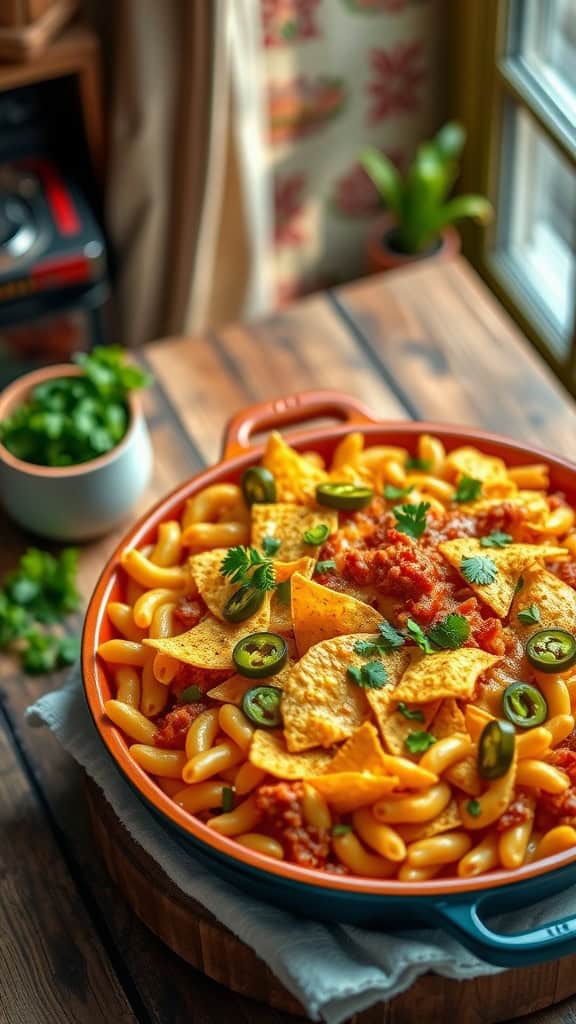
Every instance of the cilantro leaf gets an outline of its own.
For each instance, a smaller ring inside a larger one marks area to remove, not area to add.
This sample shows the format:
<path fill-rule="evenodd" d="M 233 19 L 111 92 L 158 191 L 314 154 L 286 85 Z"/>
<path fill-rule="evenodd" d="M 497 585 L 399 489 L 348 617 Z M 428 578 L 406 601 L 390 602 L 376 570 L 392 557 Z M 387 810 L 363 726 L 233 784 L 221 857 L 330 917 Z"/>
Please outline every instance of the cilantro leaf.
<path fill-rule="evenodd" d="M 512 543 L 513 539 L 511 535 L 494 529 L 489 535 L 480 538 L 480 544 L 482 547 L 493 548 L 502 548 Z"/>
<path fill-rule="evenodd" d="M 527 608 L 520 610 L 517 615 L 518 621 L 524 624 L 529 625 L 538 623 L 540 620 L 540 608 L 536 605 L 532 604 Z"/>
<path fill-rule="evenodd" d="M 364 655 L 370 655 L 374 654 L 381 655 L 399 648 L 404 645 L 405 639 L 387 620 L 383 620 L 378 626 L 380 635 L 371 640 L 360 640 L 355 643 L 354 648 L 355 652 Z"/>
<path fill-rule="evenodd" d="M 177 699 L 177 703 L 191 703 L 204 701 L 205 695 L 203 691 L 198 686 L 194 684 L 181 691 Z"/>
<path fill-rule="evenodd" d="M 431 461 L 412 456 L 409 456 L 404 463 L 406 469 L 419 470 L 425 472 L 429 471 L 431 468 Z"/>
<path fill-rule="evenodd" d="M 415 621 L 408 617 L 406 624 L 406 632 L 407 638 L 412 640 L 416 645 L 427 654 L 433 653 L 433 649 L 428 638 L 420 626 Z"/>
<path fill-rule="evenodd" d="M 488 556 L 475 555 L 477 556 L 464 557 L 459 565 L 462 573 L 468 582 L 480 585 L 488 585 L 494 582 L 498 572 L 497 567 L 493 560 Z"/>
<path fill-rule="evenodd" d="M 80 656 L 81 640 L 79 635 L 67 635 L 59 639 L 58 650 L 58 666 L 72 665 Z"/>
<path fill-rule="evenodd" d="M 413 489 L 412 485 L 402 488 L 390 484 L 386 484 L 383 491 L 384 498 L 389 501 L 399 501 L 406 497 Z"/>
<path fill-rule="evenodd" d="M 347 670 L 347 675 L 350 680 L 357 685 L 365 689 L 381 689 L 388 681 L 388 674 L 383 664 L 378 661 L 371 661 L 359 668 L 350 665 Z"/>
<path fill-rule="evenodd" d="M 352 831 L 352 826 L 344 823 L 340 823 L 333 826 L 332 831 L 332 836 L 336 838 L 346 835 Z"/>
<path fill-rule="evenodd" d="M 262 541 L 262 547 L 265 555 L 272 558 L 278 551 L 282 543 L 280 539 L 270 536 L 265 536 Z"/>
<path fill-rule="evenodd" d="M 520 576 L 516 584 L 514 592 L 516 594 L 523 588 L 524 584 L 524 577 Z"/>
<path fill-rule="evenodd" d="M 399 702 L 396 709 L 404 718 L 421 722 L 425 720 L 424 712 L 420 708 L 412 709 L 408 708 L 404 702 Z"/>
<path fill-rule="evenodd" d="M 481 805 L 477 799 L 469 799 L 466 804 L 466 809 L 469 815 L 475 818 L 479 816 L 481 812 Z"/>
<path fill-rule="evenodd" d="M 462 646 L 468 638 L 470 634 L 470 626 L 468 620 L 463 616 L 459 614 L 448 614 L 441 622 L 437 623 L 428 630 L 428 638 L 438 647 L 445 649 L 456 649 Z"/>
<path fill-rule="evenodd" d="M 482 490 L 482 482 L 465 474 L 463 474 L 458 482 L 457 489 L 453 499 L 458 503 L 465 503 L 474 501 L 478 499 Z"/>
<path fill-rule="evenodd" d="M 317 546 L 323 544 L 330 534 L 330 528 L 325 524 L 319 524 L 305 531 L 302 535 L 302 537 L 305 543 Z"/>
<path fill-rule="evenodd" d="M 408 734 L 405 740 L 405 744 L 410 753 L 415 754 L 426 752 L 436 741 L 436 738 L 426 731 L 422 730 Z"/>
<path fill-rule="evenodd" d="M 336 568 L 336 563 L 334 559 L 325 559 L 317 562 L 314 570 L 315 574 L 324 574 Z"/>
<path fill-rule="evenodd" d="M 421 502 L 416 505 L 405 504 L 394 508 L 393 513 L 397 521 L 396 526 L 397 531 L 413 538 L 418 539 L 424 532 L 426 528 L 426 513 L 430 507 L 429 503 Z"/>
<path fill-rule="evenodd" d="M 221 564 L 220 569 L 221 574 L 230 577 L 231 581 L 246 584 L 264 592 L 273 590 L 276 584 L 274 567 L 271 560 L 262 555 L 254 547 L 235 546 L 228 550 Z"/>

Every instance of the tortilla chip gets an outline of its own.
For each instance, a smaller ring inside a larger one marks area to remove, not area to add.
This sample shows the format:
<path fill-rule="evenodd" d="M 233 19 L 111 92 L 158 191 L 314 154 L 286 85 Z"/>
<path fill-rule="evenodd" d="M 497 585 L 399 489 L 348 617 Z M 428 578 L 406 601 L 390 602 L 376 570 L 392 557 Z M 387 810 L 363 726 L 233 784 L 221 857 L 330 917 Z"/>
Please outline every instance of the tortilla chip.
<path fill-rule="evenodd" d="M 429 655 L 418 651 L 413 654 L 411 663 L 405 672 L 393 695 L 395 701 L 403 701 L 407 703 L 420 703 L 426 696 L 426 703 L 442 697 L 458 697 L 470 700 L 473 695 L 478 677 L 490 667 L 499 661 L 499 657 L 475 648 L 461 648 L 456 650 L 443 651 Z"/>
<path fill-rule="evenodd" d="M 524 644 L 531 634 L 539 630 L 552 627 L 564 629 L 576 634 L 576 590 L 545 569 L 540 565 L 534 564 L 523 573 L 523 586 L 514 597 L 510 611 L 509 626 Z M 523 625 L 518 619 L 518 612 L 529 607 L 534 604 L 539 609 L 540 617 L 537 623 Z"/>
<path fill-rule="evenodd" d="M 258 680 L 251 679 L 236 673 L 228 679 L 209 690 L 207 696 L 215 700 L 240 705 L 246 692 L 258 684 Z M 295 662 L 289 659 L 283 668 L 275 675 L 266 678 L 262 683 L 283 689 L 284 683 L 294 666 Z"/>
<path fill-rule="evenodd" d="M 308 783 L 324 796 L 328 803 L 339 813 L 344 814 L 373 803 L 391 792 L 399 783 L 398 778 L 393 776 L 374 775 L 357 771 L 346 771 L 342 772 L 326 774 L 315 777 L 308 778 Z"/>
<path fill-rule="evenodd" d="M 409 709 L 421 711 L 423 717 L 421 721 L 406 718 L 402 713 L 396 710 L 397 702 L 392 700 L 390 706 L 390 714 L 383 721 L 380 726 L 384 741 L 390 754 L 410 758 L 406 745 L 407 736 L 416 730 L 427 730 L 430 723 L 440 705 L 440 701 L 423 704 L 412 704 Z"/>
<path fill-rule="evenodd" d="M 384 727 L 389 716 L 394 713 L 396 706 L 393 696 L 394 691 L 403 674 L 410 662 L 411 658 L 410 650 L 404 646 L 400 649 L 386 654 L 383 660 L 388 676 L 388 684 L 381 689 L 367 690 L 366 694 L 368 702 L 377 722 L 381 734 L 384 739 Z"/>
<path fill-rule="evenodd" d="M 317 485 L 326 481 L 328 477 L 325 471 L 297 452 L 286 443 L 278 432 L 272 432 L 269 437 L 261 465 L 273 474 L 275 479 L 277 500 L 281 502 L 297 502 L 307 505 L 315 504 L 315 494 Z"/>
<path fill-rule="evenodd" d="M 326 509 L 313 509 L 288 502 L 279 502 L 270 504 L 256 504 L 252 505 L 251 534 L 251 545 L 261 550 L 264 537 L 271 537 L 282 541 L 277 553 L 285 563 L 304 557 L 313 557 L 318 548 L 305 542 L 302 536 L 306 531 L 320 525 L 326 525 L 332 535 L 338 528 L 338 514 L 336 510 Z"/>
<path fill-rule="evenodd" d="M 282 634 L 292 634 L 293 628 L 291 612 L 291 592 L 281 599 L 277 592 L 273 592 L 271 603 L 270 631 Z M 308 557 L 304 557 L 288 563 L 275 563 L 277 583 L 287 582 L 295 572 L 307 578 L 312 576 L 315 566 L 315 559 Z"/>
<path fill-rule="evenodd" d="M 298 652 L 302 656 L 314 645 L 337 636 L 346 636 L 356 633 L 364 633 L 375 632 L 382 618 L 379 612 L 350 596 L 323 586 L 296 573 L 292 578 L 291 595 L 291 616 Z"/>
<path fill-rule="evenodd" d="M 205 669 L 224 669 L 233 668 L 232 652 L 237 642 L 245 636 L 255 632 L 268 630 L 270 618 L 270 595 L 268 592 L 260 609 L 254 615 L 238 624 L 225 623 L 208 614 L 199 624 L 186 632 L 170 638 L 154 639 L 144 639 L 144 644 L 170 656 L 181 662 Z"/>
<path fill-rule="evenodd" d="M 396 830 L 406 842 L 412 842 L 420 839 L 429 838 L 447 831 L 460 827 L 463 822 L 456 802 L 454 798 L 437 817 L 426 823 L 410 823 L 395 826 Z"/>
<path fill-rule="evenodd" d="M 549 507 L 546 498 L 546 492 L 527 490 L 520 490 L 516 493 L 505 497 L 506 506 L 523 510 L 529 522 L 522 524 L 528 526 L 532 524 L 540 526 L 545 523 L 550 513 Z M 476 516 L 502 506 L 502 497 L 490 497 L 477 500 L 466 504 L 466 511 Z"/>
<path fill-rule="evenodd" d="M 376 729 L 372 723 L 365 721 L 343 745 L 330 763 L 328 769 L 330 774 L 345 772 L 367 772 L 374 775 L 387 774 L 385 755 Z"/>
<path fill-rule="evenodd" d="M 548 545 L 513 544 L 501 549 L 484 549 L 478 540 L 471 538 L 461 538 L 440 543 L 439 549 L 446 560 L 460 572 L 461 559 L 476 556 L 487 556 L 494 562 L 498 571 L 493 583 L 485 585 L 470 583 L 470 587 L 484 603 L 494 610 L 499 617 L 503 618 L 508 614 L 518 581 L 524 570 L 534 562 L 565 555 L 565 548 Z"/>
<path fill-rule="evenodd" d="M 304 750 L 317 746 L 328 747 L 351 736 L 363 723 L 368 716 L 368 704 L 364 690 L 350 681 L 346 674 L 349 666 L 361 667 L 367 660 L 354 652 L 354 645 L 361 636 L 354 635 L 333 638 L 316 645 L 300 659 L 285 683 L 282 710 L 287 746 L 290 751 Z"/>
<path fill-rule="evenodd" d="M 518 486 L 509 479 L 506 464 L 501 458 L 488 455 L 471 446 L 465 446 L 453 450 L 446 457 L 444 464 L 444 473 L 447 479 L 456 484 L 462 476 L 467 476 L 482 482 L 482 493 L 484 497 L 493 496 L 504 497 L 515 494 Z"/>
<path fill-rule="evenodd" d="M 220 569 L 223 560 L 229 549 L 225 548 L 215 548 L 190 556 L 188 560 L 188 566 L 190 574 L 198 589 L 199 594 L 211 613 L 224 622 L 223 608 L 232 595 L 238 588 L 238 583 L 233 583 L 221 574 Z"/>
<path fill-rule="evenodd" d="M 256 767 L 272 775 L 282 779 L 302 779 L 314 776 L 325 770 L 330 761 L 332 756 L 329 751 L 314 749 L 301 753 L 290 753 L 287 749 L 281 731 L 261 730 L 256 729 L 253 735 L 249 753 L 249 760 Z"/>

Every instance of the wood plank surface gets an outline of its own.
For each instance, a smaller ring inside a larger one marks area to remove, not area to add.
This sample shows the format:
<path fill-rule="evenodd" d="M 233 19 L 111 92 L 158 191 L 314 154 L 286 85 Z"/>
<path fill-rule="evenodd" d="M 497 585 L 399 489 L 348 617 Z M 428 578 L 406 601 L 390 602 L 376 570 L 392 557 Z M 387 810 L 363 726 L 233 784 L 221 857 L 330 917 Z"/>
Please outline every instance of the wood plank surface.
<path fill-rule="evenodd" d="M 419 267 L 348 286 L 330 295 L 316 296 L 253 325 L 235 325 L 201 337 L 165 340 L 148 347 L 142 356 L 158 380 L 145 401 L 155 449 L 154 477 L 140 511 L 220 455 L 223 426 L 233 413 L 249 403 L 312 388 L 339 388 L 361 398 L 382 418 L 428 417 L 477 424 L 572 454 L 576 430 L 576 408 L 462 261 L 447 267 Z M 47 731 L 30 731 L 22 722 L 25 707 L 40 693 L 61 683 L 62 676 L 27 678 L 18 674 L 9 658 L 0 661 L 0 702 L 5 710 L 0 740 L 0 916 L 10 914 L 8 943 L 0 926 L 0 962 L 10 965 L 0 971 L 0 1021 L 17 1024 L 59 1021 L 141 1021 L 147 1024 L 201 1024 L 232 1019 L 260 1024 L 287 1024 L 293 1017 L 230 994 L 172 955 L 136 919 L 102 867 L 92 841 L 79 782 L 79 771 Z M 85 598 L 123 530 L 82 547 L 80 583 Z M 23 549 L 33 541 L 0 518 L 0 571 L 12 567 Z M 572 1002 L 528 1017 L 525 1024 L 576 1024 Z M 61 955 L 54 952 L 52 936 L 54 928 L 66 930 L 72 949 L 69 978 Z M 54 886 L 43 886 L 32 870 L 35 856 Z M 24 958 L 34 920 L 38 933 L 33 957 Z M 2 838 L 11 835 L 11 850 L 7 857 Z M 553 974 L 545 994 L 553 999 Z"/>

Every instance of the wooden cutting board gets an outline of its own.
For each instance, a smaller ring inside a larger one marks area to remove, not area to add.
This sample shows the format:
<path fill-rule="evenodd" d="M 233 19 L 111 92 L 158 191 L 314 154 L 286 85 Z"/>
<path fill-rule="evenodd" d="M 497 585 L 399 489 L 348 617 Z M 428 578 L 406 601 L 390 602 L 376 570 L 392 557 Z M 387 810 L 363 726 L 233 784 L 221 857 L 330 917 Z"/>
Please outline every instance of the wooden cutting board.
<path fill-rule="evenodd" d="M 109 872 L 139 918 L 176 954 L 217 982 L 240 994 L 301 1017 L 306 1017 L 305 1011 L 252 950 L 237 938 L 198 903 L 182 894 L 152 858 L 134 841 L 94 783 L 86 778 L 85 785 L 94 833 Z M 449 980 L 432 974 L 421 977 L 409 990 L 386 1004 L 381 1003 L 352 1018 L 350 1024 L 410 1024 L 414 1022 L 447 1021 L 452 1017 L 461 1024 L 493 1024 L 514 1019 L 556 1003 L 576 993 L 576 959 L 576 955 L 555 962 L 507 971 L 497 975 L 466 981 Z"/>

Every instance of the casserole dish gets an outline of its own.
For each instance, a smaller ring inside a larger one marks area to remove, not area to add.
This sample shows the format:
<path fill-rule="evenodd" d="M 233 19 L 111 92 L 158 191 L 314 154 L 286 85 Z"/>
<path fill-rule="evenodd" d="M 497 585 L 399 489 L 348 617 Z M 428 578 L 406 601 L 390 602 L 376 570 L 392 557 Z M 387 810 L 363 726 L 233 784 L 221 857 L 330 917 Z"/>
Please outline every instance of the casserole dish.
<path fill-rule="evenodd" d="M 250 443 L 253 435 L 266 430 L 334 417 L 341 421 L 336 426 L 312 425 L 290 434 L 290 443 L 298 450 L 314 449 L 329 458 L 339 441 L 354 428 L 363 431 L 369 444 L 398 444 L 412 451 L 418 434 L 429 431 L 440 438 L 448 450 L 464 444 L 477 444 L 486 454 L 500 456 L 516 465 L 547 462 L 554 488 L 562 490 L 573 503 L 576 499 L 576 467 L 561 458 L 498 436 L 461 427 L 417 422 L 384 423 L 376 421 L 367 409 L 356 400 L 335 392 L 308 392 L 256 406 L 234 417 L 227 427 L 222 461 L 181 486 L 139 521 L 114 552 L 100 578 L 89 605 L 83 637 L 82 667 L 88 704 L 102 740 L 122 774 L 153 813 L 180 843 L 217 874 L 254 896 L 308 917 L 351 923 L 369 927 L 383 927 L 428 925 L 449 931 L 484 960 L 507 967 L 555 958 L 576 951 L 576 918 L 567 917 L 521 934 L 499 934 L 486 923 L 485 916 L 531 904 L 576 883 L 576 848 L 512 870 L 500 870 L 473 878 L 443 878 L 414 883 L 330 874 L 271 859 L 217 833 L 173 803 L 129 756 L 127 743 L 122 734 L 104 715 L 104 704 L 113 694 L 105 668 L 96 659 L 95 649 L 114 634 L 106 616 L 107 602 L 120 599 L 120 557 L 123 549 L 151 543 L 159 522 L 178 516 L 186 500 L 208 485 L 225 481 L 237 483 L 243 472 L 261 458 L 264 446 Z"/>

